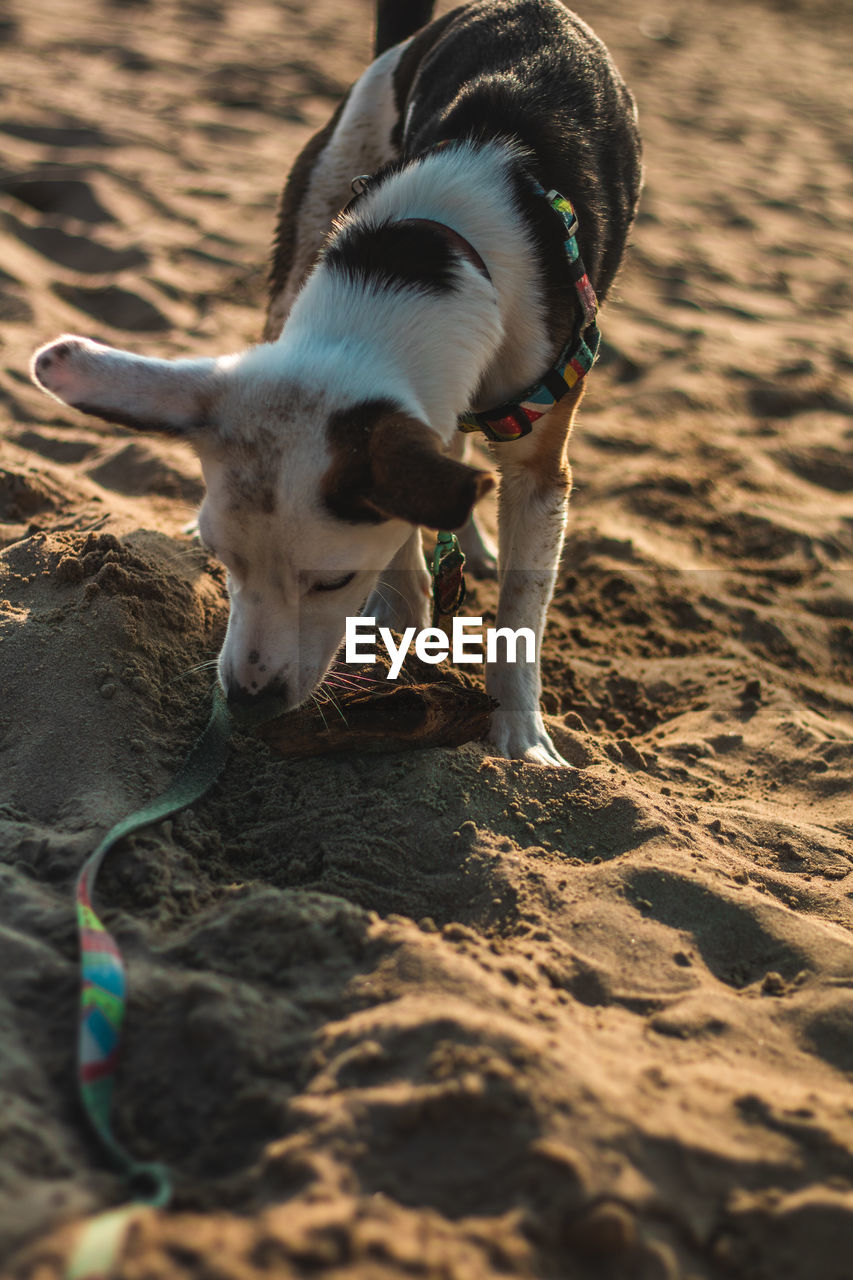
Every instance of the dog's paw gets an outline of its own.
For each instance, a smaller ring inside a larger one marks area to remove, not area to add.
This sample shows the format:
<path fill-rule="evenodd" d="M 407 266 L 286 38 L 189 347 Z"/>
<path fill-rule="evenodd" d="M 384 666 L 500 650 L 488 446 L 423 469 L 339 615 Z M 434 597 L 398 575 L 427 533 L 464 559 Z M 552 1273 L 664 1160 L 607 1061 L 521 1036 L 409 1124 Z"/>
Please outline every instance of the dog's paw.
<path fill-rule="evenodd" d="M 493 713 L 489 741 L 497 753 L 507 758 L 521 760 L 529 763 L 559 767 L 569 767 L 569 763 L 556 751 L 539 713 L 531 720 L 520 721 L 518 717 L 502 715 L 500 706 Z"/>

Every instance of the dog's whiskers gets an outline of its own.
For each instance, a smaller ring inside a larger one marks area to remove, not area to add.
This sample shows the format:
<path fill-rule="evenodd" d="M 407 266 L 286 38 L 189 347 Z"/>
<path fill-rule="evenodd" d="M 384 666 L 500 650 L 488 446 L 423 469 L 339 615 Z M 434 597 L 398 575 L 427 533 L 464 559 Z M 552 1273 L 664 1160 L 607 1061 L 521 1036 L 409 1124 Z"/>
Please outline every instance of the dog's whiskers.
<path fill-rule="evenodd" d="M 387 608 L 391 608 L 390 604 L 378 586 L 374 588 L 374 592 L 379 598 Z"/>
<path fill-rule="evenodd" d="M 386 580 L 382 580 L 382 587 L 396 593 L 401 599 L 406 600 L 406 594 Z M 373 589 L 377 592 L 384 601 L 378 586 Z M 388 603 L 386 599 L 385 601 L 386 605 Z"/>
<path fill-rule="evenodd" d="M 326 696 L 327 701 L 330 702 L 341 718 L 345 725 L 349 725 L 347 719 L 337 699 L 334 695 L 328 684 L 327 680 L 324 680 L 320 687 L 322 691 Z"/>
<path fill-rule="evenodd" d="M 355 673 L 336 672 L 331 673 L 326 679 L 328 684 L 333 684 L 338 687 L 354 689 L 361 691 L 364 687 L 380 683 L 377 678 L 371 677 L 361 676 Z"/>
<path fill-rule="evenodd" d="M 173 683 L 178 680 L 216 667 L 218 663 L 218 658 L 212 658 L 189 668 L 177 674 L 169 683 Z"/>
<path fill-rule="evenodd" d="M 324 730 L 328 731 L 328 723 L 322 709 L 322 706 L 320 701 L 316 695 L 312 693 L 311 698 L 316 707 L 324 726 Z"/>

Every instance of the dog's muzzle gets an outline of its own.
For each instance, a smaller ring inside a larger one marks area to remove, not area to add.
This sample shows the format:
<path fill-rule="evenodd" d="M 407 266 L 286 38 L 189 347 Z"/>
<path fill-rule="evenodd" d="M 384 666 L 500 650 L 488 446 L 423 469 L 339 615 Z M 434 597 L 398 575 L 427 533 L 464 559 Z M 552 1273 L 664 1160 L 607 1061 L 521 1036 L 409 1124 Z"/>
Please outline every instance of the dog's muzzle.
<path fill-rule="evenodd" d="M 285 680 L 278 680 L 270 683 L 259 690 L 251 690 L 235 683 L 226 688 L 226 698 L 229 711 L 237 725 L 247 727 L 265 722 L 281 715 L 288 709 L 289 691 Z"/>

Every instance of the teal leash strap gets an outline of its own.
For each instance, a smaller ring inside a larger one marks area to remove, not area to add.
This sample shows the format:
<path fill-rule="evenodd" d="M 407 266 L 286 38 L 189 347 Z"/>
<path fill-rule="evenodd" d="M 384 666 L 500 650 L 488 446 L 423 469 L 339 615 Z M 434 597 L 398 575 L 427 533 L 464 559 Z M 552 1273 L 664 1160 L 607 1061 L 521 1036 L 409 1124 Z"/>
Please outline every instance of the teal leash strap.
<path fill-rule="evenodd" d="M 144 1208 L 165 1207 L 172 1195 L 171 1177 L 165 1165 L 138 1162 L 113 1136 L 110 1118 L 122 1027 L 126 1010 L 126 971 L 118 944 L 97 916 L 92 905 L 96 878 L 107 854 L 122 838 L 182 810 L 204 796 L 221 774 L 227 759 L 231 720 L 222 691 L 216 686 L 210 720 L 171 785 L 153 801 L 114 825 L 84 864 L 76 885 L 76 906 L 80 945 L 81 979 L 77 1060 L 79 1093 L 88 1120 L 107 1152 L 125 1177 L 133 1203 L 95 1217 L 85 1225 L 67 1268 L 67 1280 L 94 1280 L 109 1272 L 129 1226 Z"/>

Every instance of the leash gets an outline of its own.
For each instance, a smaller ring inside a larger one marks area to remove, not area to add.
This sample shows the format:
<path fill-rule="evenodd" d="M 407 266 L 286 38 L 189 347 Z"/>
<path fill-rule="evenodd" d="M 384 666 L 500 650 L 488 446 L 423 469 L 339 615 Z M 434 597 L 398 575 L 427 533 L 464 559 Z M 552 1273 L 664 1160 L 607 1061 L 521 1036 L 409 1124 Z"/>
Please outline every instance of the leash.
<path fill-rule="evenodd" d="M 112 1270 L 130 1225 L 146 1210 L 167 1206 L 172 1196 L 172 1177 L 164 1164 L 140 1162 L 116 1140 L 110 1122 L 127 990 L 125 967 L 119 946 L 96 914 L 92 906 L 96 878 L 106 856 L 120 840 L 191 805 L 207 793 L 222 773 L 227 758 L 231 719 L 222 691 L 216 686 L 210 719 L 171 785 L 161 795 L 113 826 L 84 864 L 76 884 L 76 909 L 79 935 L 81 979 L 77 1055 L 78 1090 L 87 1120 L 111 1159 L 124 1175 L 131 1203 L 98 1215 L 83 1227 L 67 1267 L 66 1280 L 100 1280 Z"/>
<path fill-rule="evenodd" d="M 455 533 L 440 530 L 437 534 L 436 544 L 431 561 L 427 558 L 428 567 L 432 576 L 432 626 L 447 631 L 467 595 L 463 571 L 465 562 L 465 557 Z"/>

